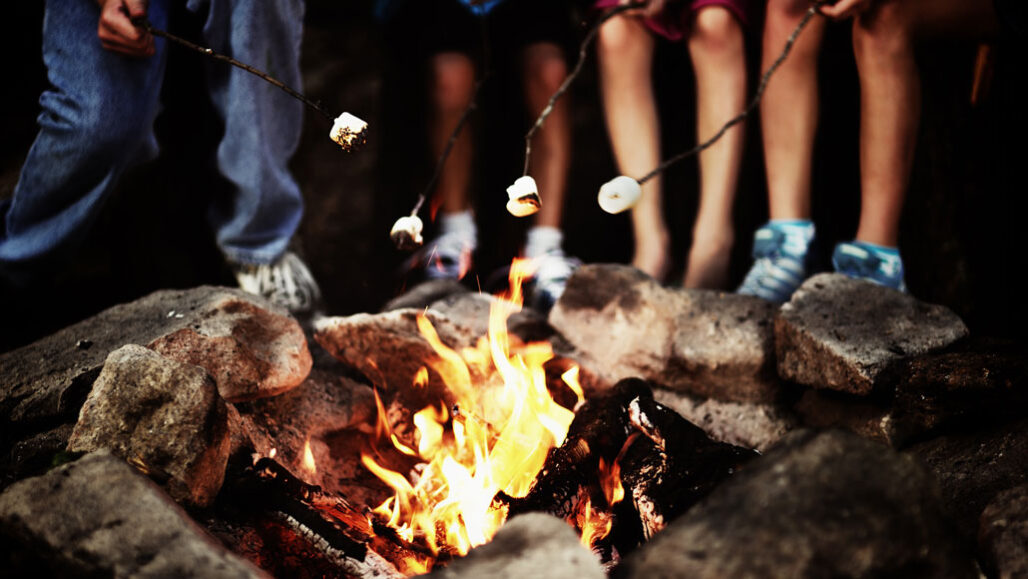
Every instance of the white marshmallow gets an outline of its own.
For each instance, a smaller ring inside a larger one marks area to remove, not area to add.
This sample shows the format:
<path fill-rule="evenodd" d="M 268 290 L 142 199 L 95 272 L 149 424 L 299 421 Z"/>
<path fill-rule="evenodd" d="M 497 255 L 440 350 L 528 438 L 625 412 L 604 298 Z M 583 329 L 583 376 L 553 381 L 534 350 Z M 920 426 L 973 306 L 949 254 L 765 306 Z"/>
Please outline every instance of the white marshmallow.
<path fill-rule="evenodd" d="M 603 210 L 612 214 L 616 214 L 634 207 L 640 198 L 642 193 L 640 184 L 633 178 L 622 175 L 611 180 L 601 186 L 598 196 L 598 203 Z"/>
<path fill-rule="evenodd" d="M 509 200 L 506 207 L 511 214 L 517 217 L 522 217 L 534 214 L 541 208 L 541 199 L 538 193 L 537 185 L 533 178 L 529 176 L 522 176 L 515 181 L 511 186 L 507 188 Z"/>
<path fill-rule="evenodd" d="M 423 222 L 418 216 L 405 216 L 398 219 L 394 224 L 390 233 L 390 237 L 399 250 L 410 250 L 421 246 L 423 243 L 422 233 L 423 229 Z"/>
<path fill-rule="evenodd" d="M 368 126 L 368 123 L 346 111 L 334 120 L 333 126 L 330 132 L 330 138 L 341 146 L 345 150 L 349 151 L 365 142 L 366 138 L 365 132 Z"/>

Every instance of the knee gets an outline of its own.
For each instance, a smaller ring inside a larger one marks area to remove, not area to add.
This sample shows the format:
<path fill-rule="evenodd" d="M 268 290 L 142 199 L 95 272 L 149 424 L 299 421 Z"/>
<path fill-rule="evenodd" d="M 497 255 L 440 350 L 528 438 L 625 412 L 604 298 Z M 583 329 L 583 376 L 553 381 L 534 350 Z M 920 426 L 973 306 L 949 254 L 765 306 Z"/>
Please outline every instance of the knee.
<path fill-rule="evenodd" d="M 473 95 L 475 82 L 475 65 L 468 56 L 458 53 L 444 53 L 434 56 L 432 63 L 432 85 L 431 89 L 433 103 L 437 111 L 444 113 L 458 113 L 464 110 L 470 102 Z"/>
<path fill-rule="evenodd" d="M 905 4 L 901 2 L 885 2 L 860 15 L 854 20 L 853 31 L 853 42 L 856 59 L 861 63 L 886 62 L 893 56 L 911 50 L 912 23 L 905 9 Z"/>
<path fill-rule="evenodd" d="M 709 55 L 718 55 L 741 54 L 744 49 L 744 42 L 742 28 L 735 15 L 725 8 L 718 6 L 713 6 L 699 10 L 695 15 L 690 29 L 689 42 L 690 50 Z"/>
<path fill-rule="evenodd" d="M 526 52 L 524 73 L 527 86 L 540 91 L 548 95 L 556 91 L 566 79 L 568 72 L 564 58 L 563 51 L 557 46 L 549 43 L 530 46 Z"/>
<path fill-rule="evenodd" d="M 601 58 L 605 59 L 621 56 L 630 56 L 637 48 L 640 35 L 649 33 L 642 26 L 637 19 L 620 15 L 612 18 L 603 24 L 599 32 L 597 48 Z"/>

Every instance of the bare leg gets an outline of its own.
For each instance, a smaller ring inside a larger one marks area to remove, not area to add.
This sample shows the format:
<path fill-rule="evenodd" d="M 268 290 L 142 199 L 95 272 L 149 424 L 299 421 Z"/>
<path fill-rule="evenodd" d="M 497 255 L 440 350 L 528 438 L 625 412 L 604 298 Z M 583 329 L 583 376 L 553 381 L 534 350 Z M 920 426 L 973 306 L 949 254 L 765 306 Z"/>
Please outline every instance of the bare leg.
<path fill-rule="evenodd" d="M 884 3 L 858 17 L 854 24 L 853 42 L 861 84 L 861 144 L 860 149 L 862 197 L 861 214 L 856 238 L 860 241 L 891 247 L 898 246 L 899 222 L 912 165 L 920 114 L 921 96 L 920 81 L 914 54 L 915 35 L 955 34 L 970 37 L 993 35 L 997 26 L 991 2 L 968 0 L 909 0 L 905 2 Z"/>
<path fill-rule="evenodd" d="M 720 141 L 700 155 L 700 200 L 684 283 L 685 288 L 723 289 L 727 285 L 731 250 L 734 239 L 732 212 L 744 142 L 744 127 L 738 126 L 730 130 Z M 709 139 L 722 125 L 744 108 L 746 96 L 746 71 L 743 33 L 739 21 L 726 9 L 718 5 L 701 9 L 695 16 L 690 31 L 688 46 L 695 70 L 697 91 L 697 139 Z"/>
<path fill-rule="evenodd" d="M 467 56 L 460 53 L 441 53 L 432 58 L 433 83 L 431 87 L 433 115 L 430 127 L 430 136 L 435 159 L 441 154 L 452 132 L 472 97 L 475 80 L 474 62 Z M 437 184 L 437 198 L 444 213 L 460 212 L 470 208 L 469 187 L 473 153 L 472 132 L 466 127 L 457 139 L 444 166 Z"/>
<path fill-rule="evenodd" d="M 567 98 L 557 102 L 547 122 L 535 135 L 533 145 L 533 154 L 529 171 L 537 183 L 543 204 L 535 220 L 536 225 L 560 228 L 564 205 L 567 175 L 570 163 L 571 130 Z M 536 43 L 525 48 L 524 55 L 524 81 L 525 98 L 530 117 L 534 119 L 543 109 L 552 95 L 566 78 L 567 72 L 563 51 L 560 47 L 551 43 Z"/>
<path fill-rule="evenodd" d="M 818 114 L 817 62 L 824 26 L 823 20 L 819 18 L 811 22 L 797 41 L 790 56 L 781 66 L 767 88 L 761 104 L 761 118 L 769 196 L 769 212 L 772 219 L 810 219 L 810 196 L 811 164 Z M 787 40 L 809 7 L 809 0 L 769 0 L 763 42 L 761 70 L 766 70 L 781 52 Z"/>
<path fill-rule="evenodd" d="M 637 178 L 660 163 L 660 137 L 655 98 L 652 85 L 652 68 L 654 40 L 642 24 L 633 17 L 618 16 L 608 21 L 600 31 L 598 50 L 605 117 L 611 143 L 620 173 Z M 655 177 L 643 185 L 642 197 L 632 212 L 635 248 L 632 264 L 661 282 L 669 267 L 668 247 L 669 236 L 663 216 L 662 178 Z"/>

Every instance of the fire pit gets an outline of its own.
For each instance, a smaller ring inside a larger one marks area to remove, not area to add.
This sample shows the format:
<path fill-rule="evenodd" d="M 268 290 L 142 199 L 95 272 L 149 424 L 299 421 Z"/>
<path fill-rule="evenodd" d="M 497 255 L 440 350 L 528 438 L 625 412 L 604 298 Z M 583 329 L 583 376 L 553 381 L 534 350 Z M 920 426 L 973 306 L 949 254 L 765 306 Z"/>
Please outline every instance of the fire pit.
<path fill-rule="evenodd" d="M 1028 443 L 1023 434 L 1025 359 L 1018 346 L 959 342 L 967 329 L 947 311 L 830 276 L 815 278 L 781 311 L 755 298 L 665 289 L 627 267 L 583 266 L 547 319 L 520 306 L 521 267 L 515 263 L 509 295 L 494 298 L 439 284 L 416 288 L 379 313 L 318 320 L 310 346 L 294 320 L 237 292 L 217 288 L 155 293 L 0 358 L 5 462 L 0 518 L 5 563 L 18 572 L 203 575 L 400 577 L 432 571 L 445 576 L 656 576 L 793 576 L 817 572 L 858 577 L 873 570 L 926 569 L 928 575 L 973 576 L 977 516 L 997 492 L 1025 484 Z M 886 317 L 857 316 L 820 325 L 824 304 L 844 297 L 855 291 Z M 981 548 L 985 565 L 1001 569 L 1004 537 L 993 528 Z M 973 476 L 947 474 L 967 463 L 959 448 L 991 463 Z M 876 442 L 839 431 L 816 433 L 803 425 L 842 426 Z M 962 364 L 988 368 L 986 374 L 964 372 Z M 970 395 L 980 402 L 973 410 L 960 402 Z"/>

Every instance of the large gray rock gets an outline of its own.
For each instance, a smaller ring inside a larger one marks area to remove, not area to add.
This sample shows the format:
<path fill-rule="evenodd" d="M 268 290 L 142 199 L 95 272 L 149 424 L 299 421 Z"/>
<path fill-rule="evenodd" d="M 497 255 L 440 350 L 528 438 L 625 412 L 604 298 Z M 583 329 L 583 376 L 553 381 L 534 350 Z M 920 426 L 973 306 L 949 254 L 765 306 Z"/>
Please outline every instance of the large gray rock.
<path fill-rule="evenodd" d="M 43 476 L 17 482 L 0 495 L 0 535 L 6 543 L 45 567 L 4 570 L 16 576 L 136 577 L 194 577 L 243 578 L 266 577 L 264 573 L 246 561 L 227 551 L 194 522 L 156 486 L 119 459 L 104 451 L 85 456 L 73 463 L 55 469 Z"/>
<path fill-rule="evenodd" d="M 904 361 L 897 365 L 895 372 L 898 378 L 891 396 L 858 396 L 830 390 L 807 390 L 794 407 L 806 426 L 821 428 L 839 427 L 899 448 L 911 441 L 964 424 L 1010 420 L 1028 416 L 1028 355 L 1023 346 L 989 341 L 975 344 L 957 351 L 928 354 Z"/>
<path fill-rule="evenodd" d="M 1028 577 L 1028 486 L 1021 486 L 1001 493 L 988 505 L 982 515 L 979 536 L 979 543 L 984 561 L 998 579 L 1009 579 Z"/>
<path fill-rule="evenodd" d="M 236 301 L 251 304 L 276 314 L 286 315 L 284 311 L 261 299 L 237 290 L 206 286 L 192 289 L 160 291 L 130 303 L 116 306 L 25 347 L 0 355 L 0 416 L 5 416 L 12 431 L 25 431 L 63 419 L 73 419 L 109 353 L 127 344 L 147 345 L 163 337 L 187 328 L 203 335 L 211 325 L 222 325 L 219 319 L 226 303 Z"/>
<path fill-rule="evenodd" d="M 976 431 L 952 433 L 910 446 L 903 452 L 922 462 L 936 477 L 942 490 L 947 512 L 965 539 L 973 542 L 979 527 L 979 519 L 986 506 L 1002 491 L 1028 483 L 1028 419 L 1017 422 L 1002 424 Z"/>
<path fill-rule="evenodd" d="M 467 292 L 453 294 L 432 303 L 430 309 L 441 314 L 457 325 L 467 328 L 473 335 L 482 336 L 488 336 L 490 313 L 491 309 L 497 298 L 487 294 Z"/>
<path fill-rule="evenodd" d="M 806 431 L 790 433 L 777 448 L 752 462 L 626 560 L 616 570 L 614 577 L 769 578 L 818 577 L 978 577 L 973 560 L 963 549 L 944 521 L 939 493 L 930 476 L 913 461 L 883 447 L 839 430 L 820 434 Z"/>
<path fill-rule="evenodd" d="M 163 483 L 172 497 L 181 502 L 201 506 L 210 505 L 224 481 L 230 443 L 226 404 L 218 395 L 214 382 L 204 369 L 167 359 L 141 346 L 129 345 L 111 353 L 82 409 L 68 444 L 68 450 L 86 452 L 107 448 L 117 455 L 142 465 L 158 479 L 167 479 Z"/>
<path fill-rule="evenodd" d="M 669 290 L 632 267 L 614 265 L 588 265 L 578 269 L 570 279 L 566 290 L 550 313 L 549 321 L 577 350 L 576 358 L 610 385 L 625 377 L 641 377 L 668 388 L 704 397 L 743 402 L 766 402 L 777 398 L 778 385 L 774 370 L 772 320 L 774 306 L 758 298 L 700 290 Z"/>
<path fill-rule="evenodd" d="M 220 394 L 227 402 L 238 402 L 277 395 L 296 387 L 306 378 L 312 366 L 312 360 L 303 331 L 294 319 L 282 313 L 274 313 L 245 300 L 230 297 L 214 304 L 204 323 L 198 327 L 184 328 L 154 341 L 148 347 L 168 358 L 205 368 L 215 380 Z"/>
<path fill-rule="evenodd" d="M 528 513 L 510 519 L 497 533 L 491 542 L 474 549 L 464 558 L 453 562 L 445 568 L 431 575 L 441 579 L 476 578 L 517 579 L 567 579 L 604 579 L 606 575 L 597 558 L 583 546 L 574 530 L 565 522 L 555 517 L 539 513 Z"/>
<path fill-rule="evenodd" d="M 788 433 L 799 426 L 795 416 L 785 408 L 777 404 L 729 402 L 708 398 L 700 398 L 660 388 L 654 390 L 654 398 L 662 404 L 674 410 L 691 422 L 703 429 L 709 436 L 715 440 L 764 452 L 776 444 Z"/>
<path fill-rule="evenodd" d="M 820 274 L 807 280 L 780 309 L 775 321 L 775 342 L 779 375 L 784 379 L 808 386 L 831 389 L 864 395 L 883 385 L 891 378 L 889 370 L 903 360 L 947 347 L 968 334 L 967 326 L 951 311 L 943 306 L 925 304 L 906 294 L 867 282 L 852 279 L 840 274 Z"/>
<path fill-rule="evenodd" d="M 339 360 L 366 376 L 376 387 L 391 391 L 410 390 L 421 367 L 429 367 L 429 386 L 432 391 L 444 390 L 439 374 L 433 367 L 441 363 L 441 358 L 418 329 L 417 320 L 422 311 L 411 309 L 400 309 L 378 314 L 357 314 L 352 316 L 321 318 L 315 321 L 315 338 L 319 344 Z M 430 310 L 425 315 L 443 344 L 454 350 L 473 346 L 478 336 L 471 329 L 456 324 L 438 312 Z"/>

